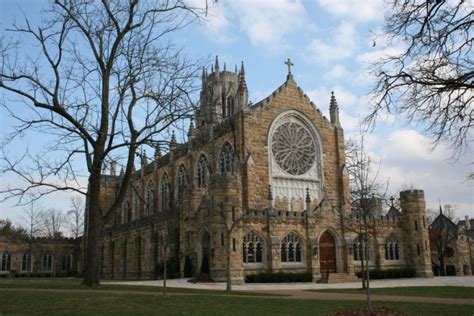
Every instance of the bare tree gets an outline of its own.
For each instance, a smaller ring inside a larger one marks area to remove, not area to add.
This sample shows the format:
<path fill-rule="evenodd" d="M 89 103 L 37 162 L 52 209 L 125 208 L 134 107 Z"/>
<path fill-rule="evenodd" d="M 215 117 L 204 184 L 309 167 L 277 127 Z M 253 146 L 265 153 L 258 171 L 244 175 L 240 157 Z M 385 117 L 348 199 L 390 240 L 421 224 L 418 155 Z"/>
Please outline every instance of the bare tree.
<path fill-rule="evenodd" d="M 428 208 L 427 211 L 427 221 L 430 226 L 434 221 L 441 213 L 446 217 L 453 222 L 457 222 L 458 218 L 456 216 L 456 211 L 459 207 L 457 205 L 453 204 L 444 204 L 442 207 L 440 204 L 439 209 L 432 208 Z"/>
<path fill-rule="evenodd" d="M 193 108 L 192 95 L 196 90 L 195 81 L 201 66 L 184 58 L 180 50 L 171 44 L 170 38 L 172 34 L 197 19 L 202 12 L 181 0 L 159 1 L 120 0 L 116 1 L 57 1 L 52 6 L 40 26 L 33 26 L 26 17 L 23 25 L 13 25 L 9 30 L 11 37 L 4 36 L 0 43 L 0 89 L 10 102 L 5 101 L 1 105 L 18 124 L 3 146 L 1 172 L 19 177 L 25 184 L 21 187 L 8 187 L 0 192 L 3 199 L 17 198 L 20 205 L 27 199 L 34 200 L 58 191 L 76 192 L 86 196 L 85 269 L 83 284 L 87 286 L 98 286 L 100 277 L 99 242 L 105 223 L 112 218 L 124 200 L 134 168 L 134 160 L 138 149 L 148 144 L 158 145 L 165 139 L 163 134 L 177 121 L 189 116 Z M 115 200 L 105 208 L 100 204 L 102 173 L 106 162 L 122 159 L 124 171 Z M 44 152 L 27 152 L 20 158 L 9 157 L 5 148 L 29 132 L 46 134 L 47 139 L 54 139 Z M 22 46 L 24 37 L 29 37 L 36 45 Z"/>
<path fill-rule="evenodd" d="M 55 209 L 46 209 L 41 212 L 41 216 L 44 229 L 47 236 L 52 244 L 52 275 L 54 279 L 56 275 L 56 268 L 58 264 L 57 258 L 58 260 L 63 237 L 63 230 L 65 222 L 65 216 L 62 211 Z"/>
<path fill-rule="evenodd" d="M 380 167 L 380 161 L 376 169 L 374 167 L 374 159 L 365 151 L 364 136 L 361 134 L 359 139 L 351 139 L 346 142 L 346 163 L 350 184 L 351 202 L 353 209 L 354 219 L 346 225 L 348 230 L 357 234 L 357 240 L 360 245 L 360 252 L 358 253 L 361 258 L 362 278 L 362 287 L 366 289 L 368 306 L 371 307 L 370 283 L 369 270 L 369 252 L 370 246 L 376 234 L 376 229 L 371 220 L 377 207 L 376 199 L 384 199 L 387 191 L 388 184 L 381 184 L 378 180 L 378 175 Z M 359 249 L 354 249 L 354 253 L 359 251 Z"/>
<path fill-rule="evenodd" d="M 31 255 L 34 243 L 36 238 L 41 234 L 44 227 L 42 219 L 42 210 L 36 206 L 36 204 L 32 202 L 32 203 L 23 209 L 23 214 L 20 219 L 21 225 L 25 231 L 27 239 L 28 247 L 28 257 L 31 261 Z M 27 269 L 28 273 L 27 276 L 30 277 L 31 267 L 31 262 L 30 262 Z"/>
<path fill-rule="evenodd" d="M 175 241 L 174 227 L 169 221 L 162 230 L 161 234 L 159 234 L 158 241 L 161 245 L 161 255 L 163 262 L 163 276 L 162 274 L 163 280 L 163 296 L 167 296 L 167 288 L 168 270 L 167 270 L 171 252 L 171 246 Z"/>
<path fill-rule="evenodd" d="M 48 237 L 52 238 L 63 237 L 63 228 L 65 221 L 65 217 L 63 213 L 59 210 L 55 209 L 47 209 L 42 211 L 41 215 L 43 226 Z"/>
<path fill-rule="evenodd" d="M 238 214 L 236 208 L 232 206 L 231 212 L 225 211 L 223 203 L 221 203 L 219 212 L 220 220 L 219 224 L 222 224 L 224 229 L 225 235 L 224 241 L 226 260 L 226 291 L 231 293 L 232 289 L 232 281 L 231 268 L 232 250 L 233 243 L 232 240 L 232 235 L 235 229 L 235 228 L 239 227 L 246 216 L 246 213 Z"/>
<path fill-rule="evenodd" d="M 446 258 L 453 255 L 453 244 L 457 239 L 457 228 L 455 224 L 455 212 L 456 206 L 449 204 L 444 205 L 444 210 L 440 205 L 438 214 L 434 209 L 428 209 L 427 214 L 427 218 L 429 225 L 429 232 L 430 244 L 436 252 L 436 256 L 432 256 L 432 263 L 439 268 L 439 271 L 442 276 L 446 275 L 446 263 L 445 265 Z"/>
<path fill-rule="evenodd" d="M 71 232 L 73 237 L 76 239 L 83 234 L 84 222 L 84 208 L 85 208 L 83 200 L 81 197 L 76 196 L 71 198 L 71 209 L 67 213 L 66 221 L 68 228 Z"/>
<path fill-rule="evenodd" d="M 384 37 L 388 38 L 388 47 L 401 47 L 401 52 L 383 58 L 373 65 L 373 72 L 377 80 L 374 90 L 375 104 L 367 120 L 372 123 L 383 110 L 396 114 L 403 114 L 409 122 L 419 123 L 434 140 L 435 145 L 444 140 L 451 144 L 455 153 L 460 154 L 473 140 L 472 128 L 474 123 L 474 87 L 473 30 L 474 23 L 472 1 L 458 0 L 453 1 L 441 0 L 434 1 L 416 0 L 388 0 Z"/>

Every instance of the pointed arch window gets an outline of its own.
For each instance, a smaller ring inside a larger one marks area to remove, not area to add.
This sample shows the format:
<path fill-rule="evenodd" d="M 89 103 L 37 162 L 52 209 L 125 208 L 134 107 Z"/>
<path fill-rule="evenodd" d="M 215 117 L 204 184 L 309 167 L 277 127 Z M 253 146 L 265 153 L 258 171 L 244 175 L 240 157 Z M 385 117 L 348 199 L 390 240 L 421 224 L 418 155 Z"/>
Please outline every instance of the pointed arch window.
<path fill-rule="evenodd" d="M 122 205 L 122 223 L 132 222 L 132 212 L 129 201 L 124 201 Z"/>
<path fill-rule="evenodd" d="M 264 243 L 262 238 L 257 233 L 253 232 L 249 232 L 243 239 L 243 263 L 262 263 L 263 261 Z"/>
<path fill-rule="evenodd" d="M 281 262 L 285 262 L 289 263 L 294 262 L 302 262 L 303 255 L 302 251 L 302 247 L 303 243 L 301 238 L 295 233 L 291 233 L 285 236 L 281 242 Z"/>
<path fill-rule="evenodd" d="M 234 155 L 234 151 L 232 146 L 227 142 L 225 142 L 223 146 L 221 148 L 219 156 L 219 168 L 221 173 L 223 174 L 228 173 L 232 173 L 233 171 Z"/>
<path fill-rule="evenodd" d="M 187 183 L 187 173 L 186 166 L 183 164 L 181 164 L 178 169 L 177 178 L 177 198 L 182 197 L 183 194 Z"/>
<path fill-rule="evenodd" d="M 160 186 L 160 191 L 161 211 L 167 211 L 169 208 L 170 202 L 169 198 L 170 190 L 169 179 L 167 173 L 163 173 L 161 177 Z"/>
<path fill-rule="evenodd" d="M 1 261 L 1 269 L 0 271 L 10 271 L 11 267 L 11 254 L 7 252 L 6 252 L 2 254 Z"/>
<path fill-rule="evenodd" d="M 140 203 L 140 199 L 137 191 L 140 189 L 132 185 L 132 191 L 133 189 L 132 198 L 132 206 L 131 204 L 132 212 L 132 217 L 131 219 L 132 221 L 138 219 L 139 217 Z"/>
<path fill-rule="evenodd" d="M 235 108 L 235 104 L 234 97 L 230 96 L 229 95 L 227 99 L 227 103 L 228 111 L 227 116 L 232 116 L 234 114 Z"/>
<path fill-rule="evenodd" d="M 371 250 L 372 252 L 370 240 L 365 240 L 365 238 L 363 235 L 359 235 L 353 242 L 353 253 L 354 261 L 359 261 L 366 260 L 367 256 L 367 260 L 371 260 Z"/>
<path fill-rule="evenodd" d="M 71 269 L 72 257 L 70 254 L 63 254 L 63 255 L 61 259 L 61 270 L 64 271 L 69 271 Z"/>
<path fill-rule="evenodd" d="M 398 260 L 400 259 L 399 246 L 398 239 L 395 235 L 391 234 L 386 240 L 385 245 L 385 259 L 388 260 Z"/>
<path fill-rule="evenodd" d="M 52 254 L 48 253 L 49 254 L 44 254 L 42 260 L 42 270 L 45 271 L 52 271 L 53 262 L 53 258 Z"/>
<path fill-rule="evenodd" d="M 147 183 L 146 190 L 146 208 L 145 215 L 150 215 L 154 213 L 156 205 L 155 204 L 155 186 L 153 180 L 150 179 Z"/>
<path fill-rule="evenodd" d="M 227 107 L 226 98 L 224 94 L 222 96 L 222 117 L 225 118 L 226 118 L 228 114 L 227 111 Z"/>
<path fill-rule="evenodd" d="M 197 187 L 202 188 L 206 186 L 208 181 L 208 162 L 207 157 L 203 154 L 202 153 L 199 157 L 197 165 Z"/>
<path fill-rule="evenodd" d="M 31 271 L 31 254 L 27 253 L 25 253 L 24 255 L 23 253 L 21 264 L 21 271 L 23 272 L 27 272 Z"/>

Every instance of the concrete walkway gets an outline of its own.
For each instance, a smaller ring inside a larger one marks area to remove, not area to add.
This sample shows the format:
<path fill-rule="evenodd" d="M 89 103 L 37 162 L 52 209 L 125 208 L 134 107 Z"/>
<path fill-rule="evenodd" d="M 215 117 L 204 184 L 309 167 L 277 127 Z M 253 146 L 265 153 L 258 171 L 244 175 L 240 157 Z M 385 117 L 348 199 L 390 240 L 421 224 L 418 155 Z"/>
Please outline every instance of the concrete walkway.
<path fill-rule="evenodd" d="M 374 280 L 371 281 L 371 288 L 400 287 L 425 286 L 451 286 L 474 287 L 474 276 L 449 276 L 451 277 L 419 278 L 396 279 Z M 284 290 L 297 290 L 320 289 L 354 289 L 361 288 L 361 282 L 328 284 L 311 283 L 265 283 L 253 284 L 233 285 L 233 290 L 239 291 Z M 213 290 L 224 290 L 226 286 L 225 283 L 191 283 L 186 279 L 175 279 L 166 281 L 169 287 Z M 102 284 L 118 284 L 133 285 L 156 286 L 163 286 L 163 280 L 144 280 L 142 281 L 103 281 Z"/>

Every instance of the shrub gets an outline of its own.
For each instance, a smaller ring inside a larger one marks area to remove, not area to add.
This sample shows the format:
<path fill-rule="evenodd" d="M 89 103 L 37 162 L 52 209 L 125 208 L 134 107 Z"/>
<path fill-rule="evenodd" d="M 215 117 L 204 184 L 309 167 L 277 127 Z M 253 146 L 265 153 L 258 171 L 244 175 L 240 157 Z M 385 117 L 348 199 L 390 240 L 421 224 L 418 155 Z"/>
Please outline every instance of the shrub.
<path fill-rule="evenodd" d="M 403 267 L 401 268 L 397 268 L 382 270 L 381 269 L 369 270 L 369 275 L 370 279 L 380 279 L 401 278 L 409 278 L 414 277 L 416 276 L 416 272 L 414 268 L 410 267 Z M 362 271 L 356 273 L 357 277 L 362 278 Z"/>
<path fill-rule="evenodd" d="M 180 271 L 179 258 L 177 257 L 173 257 L 168 260 L 166 265 L 167 269 L 167 279 L 179 278 L 180 276 Z M 160 262 L 156 267 L 155 272 L 155 276 L 158 278 L 163 278 L 164 272 L 164 262 Z"/>
<path fill-rule="evenodd" d="M 312 273 L 292 273 L 278 272 L 276 273 L 261 273 L 249 275 L 245 276 L 245 283 L 273 283 L 294 282 L 312 282 Z"/>

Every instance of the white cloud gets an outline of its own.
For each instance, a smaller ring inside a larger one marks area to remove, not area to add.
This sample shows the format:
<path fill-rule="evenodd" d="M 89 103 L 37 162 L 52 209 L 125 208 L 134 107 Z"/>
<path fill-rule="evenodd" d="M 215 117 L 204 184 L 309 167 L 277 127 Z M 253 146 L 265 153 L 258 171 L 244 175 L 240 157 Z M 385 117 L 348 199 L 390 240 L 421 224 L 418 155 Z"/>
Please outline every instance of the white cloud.
<path fill-rule="evenodd" d="M 281 51 L 289 47 L 289 43 L 291 40 L 291 35 L 307 31 L 312 32 L 316 29 L 316 25 L 311 21 L 302 0 L 261 0 L 250 3 L 249 1 L 241 0 L 212 3 L 207 10 L 207 15 L 203 17 L 205 21 L 203 25 L 206 35 L 215 41 L 223 43 L 234 41 L 239 36 L 246 36 L 253 46 L 263 47 L 269 50 L 276 51 Z M 197 0 L 190 0 L 194 5 L 199 7 L 202 4 Z"/>
<path fill-rule="evenodd" d="M 358 114 L 354 115 L 351 113 L 354 112 L 349 110 L 359 103 L 359 98 L 349 91 L 339 86 L 334 86 L 332 89 L 322 86 L 316 89 L 310 90 L 307 93 L 308 96 L 325 115 L 329 118 L 329 107 L 331 91 L 334 91 L 339 107 L 339 116 L 341 124 L 345 131 L 359 130 L 360 122 Z"/>
<path fill-rule="evenodd" d="M 364 22 L 379 20 L 383 18 L 384 6 L 384 1 L 380 0 L 366 0 L 362 1 L 358 0 L 347 0 L 341 1 L 323 0 L 319 0 L 320 7 L 327 11 L 332 15 L 339 18 L 348 18 L 355 21 Z"/>
<path fill-rule="evenodd" d="M 474 196 L 474 190 L 472 184 L 466 183 L 465 179 L 469 171 L 468 165 L 468 157 L 454 164 L 447 161 L 450 155 L 449 148 L 440 146 L 432 150 L 430 140 L 415 130 L 402 129 L 393 131 L 386 137 L 374 137 L 366 148 L 373 156 L 382 158 L 378 179 L 382 182 L 390 179 L 391 192 L 395 192 L 409 185 L 425 191 L 425 198 L 428 206 L 436 205 L 439 198 L 443 203 L 458 204 L 464 207 L 458 212 L 458 216 L 466 214 L 474 215 L 474 200 L 471 198 L 471 203 L 466 203 L 466 197 Z"/>
<path fill-rule="evenodd" d="M 328 71 L 324 77 L 326 79 L 331 80 L 346 79 L 350 74 L 350 73 L 343 65 L 337 64 L 336 64 Z"/>
<path fill-rule="evenodd" d="M 345 21 L 342 21 L 337 28 L 332 36 L 330 36 L 326 33 L 322 34 L 323 38 L 332 38 L 333 40 L 329 42 L 320 38 L 315 38 L 310 42 L 309 47 L 310 57 L 314 63 L 326 63 L 351 57 L 357 47 L 356 34 L 356 29 L 353 23 Z"/>
<path fill-rule="evenodd" d="M 234 1 L 230 2 L 229 7 L 234 12 L 236 17 L 239 21 L 240 27 L 246 34 L 249 38 L 252 44 L 256 46 L 268 46 L 272 49 L 276 49 L 280 50 L 286 47 L 284 40 L 290 33 L 294 33 L 308 27 L 312 27 L 309 22 L 306 10 L 302 2 L 298 0 L 294 1 L 288 0 L 260 0 L 251 3 L 244 1 Z"/>
<path fill-rule="evenodd" d="M 371 51 L 365 51 L 367 52 L 361 54 L 357 57 L 358 61 L 364 64 L 370 64 L 380 60 L 380 59 L 398 55 L 402 53 L 404 49 L 403 50 L 403 46 L 399 45 L 400 46 L 388 46 L 381 49 L 375 49 Z"/>

